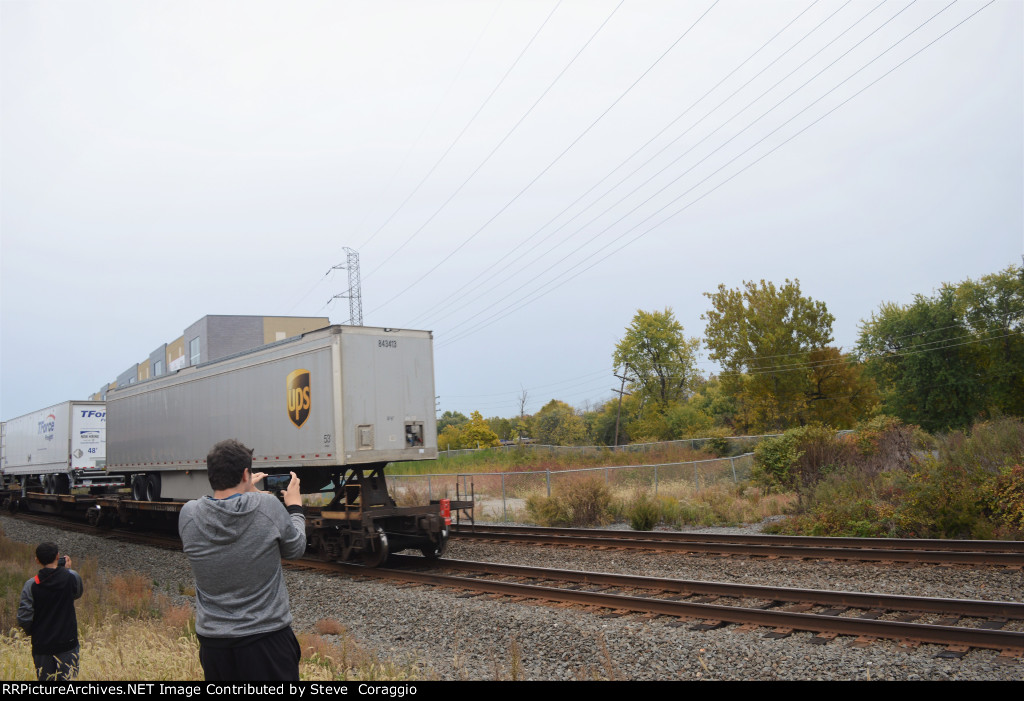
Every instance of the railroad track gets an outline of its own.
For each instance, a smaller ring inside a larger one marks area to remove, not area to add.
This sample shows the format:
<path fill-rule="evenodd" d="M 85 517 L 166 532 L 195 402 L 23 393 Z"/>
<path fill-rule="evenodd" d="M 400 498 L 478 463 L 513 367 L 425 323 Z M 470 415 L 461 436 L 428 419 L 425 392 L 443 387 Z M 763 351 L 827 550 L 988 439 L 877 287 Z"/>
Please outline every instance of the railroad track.
<path fill-rule="evenodd" d="M 147 545 L 181 551 L 181 542 L 177 536 L 155 531 L 141 531 L 130 528 L 119 528 L 97 527 L 79 520 L 73 520 L 52 515 L 33 514 L 24 512 L 4 513 L 3 518 L 11 518 L 53 528 L 137 544 Z"/>
<path fill-rule="evenodd" d="M 768 637 L 784 637 L 799 631 L 813 632 L 812 643 L 826 643 L 840 636 L 854 636 L 864 644 L 883 638 L 913 645 L 925 643 L 948 646 L 943 656 L 961 656 L 972 648 L 995 649 L 1005 658 L 1024 658 L 1024 603 L 940 598 L 820 590 L 673 579 L 444 559 L 430 560 L 415 556 L 392 555 L 385 568 L 370 568 L 354 564 L 319 561 L 313 557 L 284 563 L 292 570 L 366 577 L 420 585 L 443 586 L 464 592 L 462 596 L 490 595 L 516 602 L 535 601 L 591 607 L 600 616 L 640 615 L 672 618 L 668 625 L 688 625 L 705 630 L 736 624 L 744 629 L 769 628 Z M 18 519 L 130 542 L 180 550 L 180 541 L 167 535 L 103 529 L 42 516 L 19 514 Z"/>
<path fill-rule="evenodd" d="M 585 529 L 474 525 L 452 525 L 452 535 L 457 538 L 542 545 L 652 550 L 661 552 L 702 553 L 774 558 L 778 557 L 883 562 L 902 562 L 940 564 L 986 565 L 1024 567 L 1024 541 L 1004 541 L 858 538 L 834 538 L 795 536 L 713 534 L 660 531 L 628 531 L 604 529 Z"/>
<path fill-rule="evenodd" d="M 999 650 L 1004 658 L 1024 658 L 1024 603 L 920 597 L 884 594 L 830 591 L 671 579 L 452 560 L 429 561 L 416 556 L 392 556 L 386 568 L 371 568 L 340 563 L 325 563 L 306 560 L 290 563 L 292 567 L 424 585 L 442 586 L 465 591 L 467 596 L 492 595 L 518 602 L 531 600 L 596 608 L 598 615 L 615 616 L 634 614 L 673 618 L 669 625 L 688 625 L 705 630 L 736 624 L 747 630 L 769 627 L 768 637 L 784 637 L 803 630 L 814 634 L 811 643 L 824 644 L 840 636 L 854 636 L 864 645 L 881 638 L 908 644 L 935 644 L 948 646 L 943 656 L 958 657 L 975 648 Z"/>

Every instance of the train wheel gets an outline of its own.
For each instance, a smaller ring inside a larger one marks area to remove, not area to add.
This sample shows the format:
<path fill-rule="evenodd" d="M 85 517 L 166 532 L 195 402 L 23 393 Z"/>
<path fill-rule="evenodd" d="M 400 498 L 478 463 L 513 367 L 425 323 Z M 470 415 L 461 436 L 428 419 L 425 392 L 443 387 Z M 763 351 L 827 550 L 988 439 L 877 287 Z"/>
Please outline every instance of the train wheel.
<path fill-rule="evenodd" d="M 336 527 L 316 529 L 310 536 L 310 546 L 320 560 L 327 562 L 337 561 L 340 557 L 341 538 Z"/>
<path fill-rule="evenodd" d="M 158 473 L 148 473 L 145 478 L 145 486 L 146 500 L 155 502 L 160 500 L 161 486 L 161 475 Z"/>
<path fill-rule="evenodd" d="M 389 554 L 388 540 L 386 535 L 380 527 L 376 528 L 377 536 L 373 539 L 376 547 L 373 551 L 368 550 L 364 550 L 362 554 L 363 564 L 368 567 L 374 568 L 379 566 L 385 562 Z"/>
<path fill-rule="evenodd" d="M 449 534 L 447 526 L 441 532 L 438 543 L 429 542 L 421 546 L 420 550 L 424 557 L 430 559 L 437 559 L 442 556 L 446 548 Z"/>

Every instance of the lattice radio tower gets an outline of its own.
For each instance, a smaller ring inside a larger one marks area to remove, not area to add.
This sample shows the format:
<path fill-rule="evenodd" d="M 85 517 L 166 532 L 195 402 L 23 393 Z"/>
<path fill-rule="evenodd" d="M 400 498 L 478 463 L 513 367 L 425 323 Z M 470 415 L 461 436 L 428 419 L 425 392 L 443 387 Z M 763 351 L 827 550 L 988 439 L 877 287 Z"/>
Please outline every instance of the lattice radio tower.
<path fill-rule="evenodd" d="M 331 299 L 348 298 L 350 312 L 349 325 L 362 326 L 363 322 L 359 260 L 359 252 L 346 246 L 343 250 L 347 253 L 346 263 L 333 266 L 331 270 L 348 269 L 348 288 L 345 292 L 334 295 Z"/>

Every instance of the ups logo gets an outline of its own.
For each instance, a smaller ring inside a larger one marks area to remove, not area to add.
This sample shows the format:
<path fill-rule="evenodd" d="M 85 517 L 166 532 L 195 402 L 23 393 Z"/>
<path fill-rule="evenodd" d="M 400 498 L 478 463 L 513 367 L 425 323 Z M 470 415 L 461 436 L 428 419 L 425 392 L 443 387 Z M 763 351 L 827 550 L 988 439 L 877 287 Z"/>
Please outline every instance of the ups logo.
<path fill-rule="evenodd" d="M 309 416 L 311 404 L 310 374 L 308 370 L 298 369 L 289 374 L 286 381 L 288 417 L 297 427 L 301 427 Z"/>

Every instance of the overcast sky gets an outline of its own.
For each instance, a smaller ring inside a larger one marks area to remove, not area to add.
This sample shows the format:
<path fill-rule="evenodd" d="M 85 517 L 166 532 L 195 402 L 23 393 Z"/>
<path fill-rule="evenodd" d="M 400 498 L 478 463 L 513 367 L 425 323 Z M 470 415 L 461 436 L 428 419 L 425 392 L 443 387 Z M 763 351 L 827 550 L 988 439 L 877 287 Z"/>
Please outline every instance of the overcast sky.
<path fill-rule="evenodd" d="M 347 287 L 346 271 L 328 272 L 352 248 L 360 251 L 365 325 L 433 329 L 439 408 L 511 416 L 525 387 L 532 412 L 554 397 L 579 405 L 612 397 L 612 350 L 637 310 L 673 309 L 690 337 L 703 335 L 706 292 L 750 280 L 799 279 L 804 294 L 825 302 L 834 317 L 835 344 L 851 349 L 861 322 L 886 301 L 909 302 L 916 293 L 1020 264 L 1024 246 L 1024 4 L 1017 0 L 818 0 L 629 0 L 486 0 L 411 2 L 1 0 L 0 5 L 0 305 L 0 418 L 8 419 L 63 400 L 84 398 L 206 314 L 305 315 L 348 321 L 348 300 L 329 301 Z"/>

